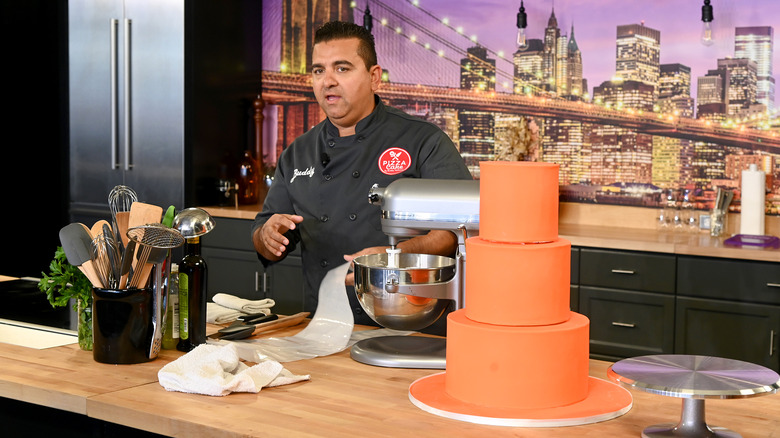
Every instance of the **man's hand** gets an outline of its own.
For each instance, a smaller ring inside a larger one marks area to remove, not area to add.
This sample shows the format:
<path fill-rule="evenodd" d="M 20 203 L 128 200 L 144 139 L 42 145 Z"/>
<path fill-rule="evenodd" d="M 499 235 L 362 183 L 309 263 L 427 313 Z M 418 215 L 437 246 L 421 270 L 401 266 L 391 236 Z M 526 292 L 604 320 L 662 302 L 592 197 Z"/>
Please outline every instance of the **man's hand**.
<path fill-rule="evenodd" d="M 402 242 L 397 245 L 397 249 L 404 253 L 416 253 L 446 256 L 452 256 L 455 252 L 458 243 L 457 238 L 453 232 L 442 230 L 432 230 L 426 234 L 409 239 Z M 389 246 L 379 246 L 366 248 L 356 253 L 343 256 L 346 261 L 351 262 L 357 257 L 369 254 L 385 253 Z M 345 279 L 346 286 L 354 286 L 354 272 L 349 272 Z"/>
<path fill-rule="evenodd" d="M 348 255 L 343 255 L 344 259 L 348 262 L 352 262 L 356 258 L 363 255 L 385 253 L 389 246 L 378 246 L 376 247 L 372 247 L 366 248 L 356 253 Z M 345 279 L 345 284 L 348 286 L 354 286 L 354 272 L 350 271 L 347 275 Z"/>
<path fill-rule="evenodd" d="M 281 259 L 286 251 L 290 241 L 283 235 L 289 230 L 295 229 L 297 224 L 303 222 L 303 217 L 298 215 L 282 214 L 273 214 L 262 227 L 256 230 L 253 236 L 253 244 L 257 252 L 267 259 L 273 261 Z"/>

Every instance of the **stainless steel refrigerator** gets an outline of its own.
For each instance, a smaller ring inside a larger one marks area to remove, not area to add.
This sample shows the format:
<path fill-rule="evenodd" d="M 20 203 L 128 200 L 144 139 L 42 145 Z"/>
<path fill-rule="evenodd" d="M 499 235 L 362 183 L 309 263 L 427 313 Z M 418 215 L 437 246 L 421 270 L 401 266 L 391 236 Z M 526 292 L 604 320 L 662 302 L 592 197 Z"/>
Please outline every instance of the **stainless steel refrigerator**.
<path fill-rule="evenodd" d="M 109 216 L 107 197 L 112 187 L 121 184 L 133 187 L 141 201 L 165 207 L 172 205 L 179 209 L 209 202 L 210 181 L 217 178 L 222 155 L 241 156 L 246 138 L 243 101 L 248 101 L 260 91 L 260 44 L 261 2 L 256 0 L 205 2 L 177 0 L 69 0 L 70 197 L 69 212 L 71 220 L 90 224 L 96 219 Z"/>

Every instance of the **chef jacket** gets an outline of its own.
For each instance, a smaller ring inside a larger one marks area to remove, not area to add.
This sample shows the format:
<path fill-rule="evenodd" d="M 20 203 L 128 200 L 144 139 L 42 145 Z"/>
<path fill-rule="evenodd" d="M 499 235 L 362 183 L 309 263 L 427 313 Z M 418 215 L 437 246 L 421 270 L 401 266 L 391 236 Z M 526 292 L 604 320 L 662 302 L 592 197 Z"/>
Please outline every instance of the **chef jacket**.
<path fill-rule="evenodd" d="M 369 190 L 375 183 L 381 188 L 400 178 L 472 179 L 458 151 L 448 136 L 437 126 L 386 105 L 375 95 L 375 108 L 370 115 L 358 122 L 355 135 L 340 137 L 338 130 L 327 118 L 297 139 L 280 155 L 272 184 L 266 197 L 262 211 L 256 216 L 252 231 L 262 226 L 273 214 L 279 213 L 300 215 L 305 219 L 286 235 L 290 241 L 288 253 L 301 244 L 304 281 L 304 310 L 312 312 L 316 309 L 320 283 L 328 271 L 345 263 L 343 257 L 368 247 L 389 245 L 388 237 L 382 232 L 380 223 L 381 209 L 368 201 Z M 347 291 L 356 324 L 377 325 L 364 313 L 351 286 Z M 264 265 L 273 263 L 259 256 Z"/>

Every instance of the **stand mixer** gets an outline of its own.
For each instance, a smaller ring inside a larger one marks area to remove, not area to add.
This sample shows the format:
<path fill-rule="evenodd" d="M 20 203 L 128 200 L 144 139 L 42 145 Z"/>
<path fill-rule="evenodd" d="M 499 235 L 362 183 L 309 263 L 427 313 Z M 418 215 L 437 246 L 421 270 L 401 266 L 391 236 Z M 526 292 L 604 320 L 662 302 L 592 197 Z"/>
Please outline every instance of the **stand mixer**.
<path fill-rule="evenodd" d="M 456 310 L 464 307 L 465 287 L 466 238 L 478 235 L 479 223 L 479 181 L 469 180 L 405 179 L 395 180 L 385 188 L 374 186 L 369 192 L 369 202 L 381 207 L 381 229 L 389 238 L 390 247 L 385 254 L 371 254 L 355 258 L 355 288 L 360 305 L 374 321 L 386 328 L 397 330 L 419 330 L 428 327 L 439 319 L 452 304 Z M 383 367 L 445 369 L 446 339 L 412 336 L 386 336 L 366 339 L 355 344 L 351 350 L 351 357 L 359 362 Z M 431 230 L 445 230 L 454 232 L 459 240 L 455 258 L 423 254 L 400 253 L 397 244 L 412 237 L 425 234 Z"/>

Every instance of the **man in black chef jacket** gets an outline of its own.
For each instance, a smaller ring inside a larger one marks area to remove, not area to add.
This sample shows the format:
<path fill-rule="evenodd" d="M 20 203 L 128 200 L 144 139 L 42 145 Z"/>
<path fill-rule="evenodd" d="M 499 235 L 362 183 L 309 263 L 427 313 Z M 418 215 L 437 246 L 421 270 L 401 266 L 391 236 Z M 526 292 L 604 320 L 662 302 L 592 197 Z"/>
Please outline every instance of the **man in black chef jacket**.
<path fill-rule="evenodd" d="M 281 260 L 297 245 L 301 245 L 305 286 L 304 309 L 313 312 L 317 305 L 319 285 L 328 271 L 360 255 L 385 252 L 389 238 L 381 232 L 379 207 L 368 203 L 369 189 L 375 184 L 383 187 L 400 178 L 471 179 L 471 175 L 450 138 L 440 129 L 432 124 L 385 105 L 375 93 L 379 86 L 382 71 L 377 61 L 373 37 L 366 29 L 353 23 L 329 22 L 317 30 L 314 41 L 311 72 L 314 93 L 327 118 L 294 141 L 280 156 L 273 181 L 261 211 L 256 217 L 252 232 L 253 244 L 265 265 Z M 453 256 L 457 245 L 457 238 L 451 231 L 434 230 L 402 242 L 398 246 L 402 252 Z M 347 278 L 349 298 L 356 324 L 376 325 L 362 309 L 351 286 L 353 279 L 350 274 Z"/>

